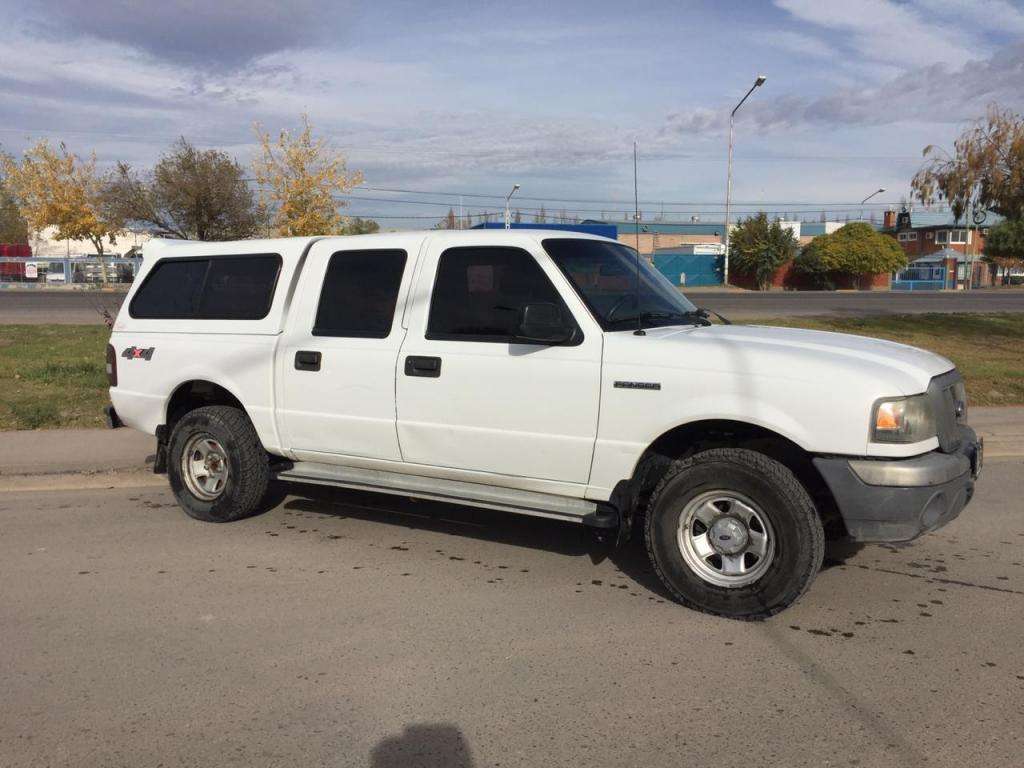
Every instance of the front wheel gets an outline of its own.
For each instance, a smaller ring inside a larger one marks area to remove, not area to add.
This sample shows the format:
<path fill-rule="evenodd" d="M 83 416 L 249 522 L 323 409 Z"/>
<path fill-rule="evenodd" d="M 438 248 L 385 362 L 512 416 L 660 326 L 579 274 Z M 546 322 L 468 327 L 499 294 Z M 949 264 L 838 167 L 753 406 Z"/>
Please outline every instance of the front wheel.
<path fill-rule="evenodd" d="M 808 588 L 821 565 L 824 549 L 824 533 L 819 515 L 805 489 L 789 469 L 765 455 L 746 449 L 711 449 L 673 463 L 659 483 L 648 505 L 645 535 L 647 549 L 656 573 L 676 600 L 697 610 L 737 619 L 758 619 L 774 615 L 796 601 Z"/>
<path fill-rule="evenodd" d="M 239 409 L 226 406 L 206 406 L 188 412 L 177 422 L 171 435 L 168 456 L 168 474 L 171 488 L 179 504 L 190 517 L 207 522 L 230 522 L 257 513 L 267 492 L 270 476 L 268 457 L 248 417 Z"/>

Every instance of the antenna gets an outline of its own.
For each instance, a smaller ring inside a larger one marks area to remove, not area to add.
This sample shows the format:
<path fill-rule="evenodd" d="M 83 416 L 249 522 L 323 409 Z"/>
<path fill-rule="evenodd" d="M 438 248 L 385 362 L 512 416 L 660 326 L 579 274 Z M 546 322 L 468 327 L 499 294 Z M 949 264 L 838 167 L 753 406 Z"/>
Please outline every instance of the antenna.
<path fill-rule="evenodd" d="M 634 332 L 634 335 L 642 336 L 646 334 L 642 327 L 641 305 L 640 292 L 640 256 L 639 252 L 640 244 L 640 219 L 638 203 L 638 184 L 637 161 L 637 142 L 634 141 L 633 153 L 634 167 L 634 210 L 636 254 L 636 276 L 635 289 L 637 320 L 637 328 Z"/>

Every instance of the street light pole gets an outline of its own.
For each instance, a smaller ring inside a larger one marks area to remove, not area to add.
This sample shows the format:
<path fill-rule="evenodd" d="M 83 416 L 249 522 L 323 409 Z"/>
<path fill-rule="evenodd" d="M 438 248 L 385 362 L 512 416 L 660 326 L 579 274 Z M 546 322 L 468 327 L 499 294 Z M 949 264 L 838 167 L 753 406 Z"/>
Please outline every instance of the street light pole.
<path fill-rule="evenodd" d="M 723 283 L 727 285 L 729 280 L 730 234 L 730 216 L 734 129 L 734 118 L 737 111 L 756 88 L 762 86 L 766 80 L 766 76 L 758 75 L 754 83 L 730 114 L 727 172 L 727 186 L 725 212 L 725 239 L 724 243 L 725 249 L 723 275 Z"/>
<path fill-rule="evenodd" d="M 862 200 L 862 206 L 865 202 L 873 197 L 878 194 L 884 193 L 887 190 L 884 188 L 880 188 L 872 193 Z"/>
<path fill-rule="evenodd" d="M 511 228 L 510 203 L 511 198 L 520 188 L 520 184 L 514 184 L 513 188 L 506 197 L 505 213 L 504 222 L 506 231 Z"/>

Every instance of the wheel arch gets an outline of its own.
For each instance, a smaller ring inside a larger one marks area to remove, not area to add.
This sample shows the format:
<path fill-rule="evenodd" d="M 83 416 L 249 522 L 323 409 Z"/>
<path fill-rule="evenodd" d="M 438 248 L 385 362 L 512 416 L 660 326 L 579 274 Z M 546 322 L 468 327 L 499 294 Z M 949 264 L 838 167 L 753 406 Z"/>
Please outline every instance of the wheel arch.
<path fill-rule="evenodd" d="M 813 455 L 792 439 L 768 427 L 740 420 L 722 418 L 699 420 L 677 425 L 667 430 L 650 443 L 635 464 L 632 476 L 617 485 L 613 497 L 618 499 L 616 505 L 620 508 L 642 509 L 661 476 L 672 461 L 712 448 L 730 447 L 754 450 L 780 462 L 790 470 L 812 498 L 819 513 L 828 538 L 842 538 L 846 533 L 834 496 L 812 460 Z"/>
<path fill-rule="evenodd" d="M 176 422 L 186 413 L 196 408 L 211 405 L 224 405 L 234 407 L 249 415 L 241 401 L 231 390 L 219 383 L 206 379 L 190 379 L 179 384 L 172 392 L 165 405 L 163 424 L 166 435 L 169 436 Z"/>

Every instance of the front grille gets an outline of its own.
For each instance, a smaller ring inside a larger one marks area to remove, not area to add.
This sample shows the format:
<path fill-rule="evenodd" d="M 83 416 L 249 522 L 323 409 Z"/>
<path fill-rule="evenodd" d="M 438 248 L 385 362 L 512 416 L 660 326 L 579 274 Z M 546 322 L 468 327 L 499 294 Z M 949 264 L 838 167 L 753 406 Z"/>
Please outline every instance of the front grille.
<path fill-rule="evenodd" d="M 949 372 L 933 378 L 930 383 L 927 392 L 936 420 L 937 434 L 940 450 L 946 453 L 956 452 L 961 446 L 962 440 L 956 413 L 956 398 L 954 390 L 957 384 L 962 381 L 962 375 L 955 369 Z"/>

